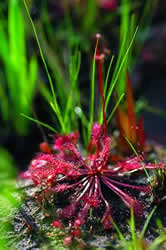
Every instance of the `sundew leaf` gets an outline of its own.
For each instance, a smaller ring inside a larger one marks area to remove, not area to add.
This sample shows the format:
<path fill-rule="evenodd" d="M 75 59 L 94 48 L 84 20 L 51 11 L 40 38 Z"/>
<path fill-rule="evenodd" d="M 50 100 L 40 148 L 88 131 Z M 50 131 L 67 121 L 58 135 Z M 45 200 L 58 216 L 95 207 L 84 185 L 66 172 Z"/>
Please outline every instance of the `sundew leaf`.
<path fill-rule="evenodd" d="M 135 148 L 126 136 L 124 136 L 125 139 L 130 146 L 134 153 L 137 157 L 139 156 Z M 153 185 L 152 185 L 150 176 L 147 170 L 145 169 L 147 168 L 144 168 L 144 164 L 140 159 L 140 163 L 141 163 L 143 167 L 146 175 L 149 181 L 152 188 L 153 188 Z"/>

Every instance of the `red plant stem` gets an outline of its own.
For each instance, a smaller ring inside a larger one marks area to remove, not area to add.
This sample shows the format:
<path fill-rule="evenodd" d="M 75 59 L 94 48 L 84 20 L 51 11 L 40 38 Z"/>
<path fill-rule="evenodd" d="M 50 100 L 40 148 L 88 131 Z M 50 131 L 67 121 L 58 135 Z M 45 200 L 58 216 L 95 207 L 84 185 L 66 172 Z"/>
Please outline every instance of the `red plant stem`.
<path fill-rule="evenodd" d="M 103 114 L 104 126 L 104 136 L 108 135 L 107 134 L 107 123 L 106 119 L 105 106 L 105 99 L 103 89 L 103 80 L 102 65 L 101 60 L 102 62 L 102 53 L 101 55 L 100 50 L 98 45 L 98 41 L 101 37 L 101 35 L 100 34 L 96 34 L 95 39 L 95 43 L 97 47 L 96 48 L 96 58 L 98 66 L 99 78 L 99 86 L 100 94 L 102 99 L 103 107 L 102 106 L 103 110 Z"/>
<path fill-rule="evenodd" d="M 150 195 L 151 191 L 151 187 L 149 186 L 138 186 L 129 184 L 123 183 L 120 182 L 107 177 L 104 177 L 106 180 L 110 182 L 124 187 L 129 188 L 138 189 L 136 190 L 142 191 L 146 193 L 149 193 Z"/>
<path fill-rule="evenodd" d="M 75 191 L 74 195 L 75 193 L 75 197 L 80 195 L 80 192 L 85 189 L 86 186 L 89 185 L 89 183 L 88 185 L 89 180 L 87 180 L 76 190 L 78 191 Z"/>
<path fill-rule="evenodd" d="M 99 194 L 101 198 L 104 202 L 106 207 L 106 213 L 109 213 L 110 211 L 110 206 L 106 199 L 104 197 L 102 193 L 102 192 L 99 179 L 98 180 L 97 175 L 95 179 L 95 180 L 97 184 L 98 188 Z"/>
<path fill-rule="evenodd" d="M 99 84 L 100 92 L 103 104 L 103 111 L 104 127 L 104 136 L 108 135 L 107 134 L 107 124 L 105 110 L 105 99 L 103 91 L 103 82 L 102 71 L 102 67 L 101 60 L 98 60 L 98 64 L 99 78 Z"/>
<path fill-rule="evenodd" d="M 121 198 L 126 205 L 126 206 L 130 207 L 130 206 L 134 200 L 133 198 L 121 190 L 110 182 L 106 180 L 108 179 L 104 178 L 106 177 L 102 177 L 102 180 L 107 186 L 108 187 Z"/>
<path fill-rule="evenodd" d="M 90 187 L 93 181 L 93 177 L 91 177 L 89 182 L 86 186 L 81 194 L 76 198 L 76 202 L 79 202 L 82 197 L 83 197 Z"/>
<path fill-rule="evenodd" d="M 90 177 L 86 177 L 81 180 L 73 184 L 69 185 L 68 185 L 67 189 L 74 188 L 76 186 L 77 186 L 82 183 L 82 185 L 88 181 L 86 180 Z"/>
<path fill-rule="evenodd" d="M 61 178 L 56 180 L 57 183 L 59 183 L 59 182 L 68 180 L 68 177 L 66 176 L 65 176 L 61 177 Z M 89 172 L 87 170 L 83 171 L 81 170 L 80 174 L 79 172 L 78 175 L 79 177 L 84 176 Z"/>
<path fill-rule="evenodd" d="M 99 189 L 98 185 L 99 185 L 96 179 L 99 177 L 95 176 L 95 187 L 94 194 L 97 198 L 97 194 Z"/>
<path fill-rule="evenodd" d="M 89 195 L 87 196 L 91 197 L 94 189 L 95 184 L 94 181 L 94 176 L 93 179 L 92 186 L 90 188 Z"/>
<path fill-rule="evenodd" d="M 66 143 L 64 147 L 64 149 L 65 149 L 69 150 L 72 154 L 72 155 L 76 157 L 77 161 L 78 159 L 79 161 L 83 166 L 89 170 L 91 170 L 87 163 L 84 161 L 80 153 L 77 149 L 78 148 L 74 148 L 76 147 L 71 143 Z"/>

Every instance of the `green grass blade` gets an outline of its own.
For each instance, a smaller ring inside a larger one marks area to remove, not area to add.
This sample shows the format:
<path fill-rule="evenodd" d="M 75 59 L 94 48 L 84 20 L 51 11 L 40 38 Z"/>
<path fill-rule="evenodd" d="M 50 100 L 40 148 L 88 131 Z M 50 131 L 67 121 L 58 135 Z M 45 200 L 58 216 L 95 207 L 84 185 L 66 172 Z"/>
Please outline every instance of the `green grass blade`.
<path fill-rule="evenodd" d="M 111 221 L 114 227 L 118 234 L 121 241 L 125 242 L 126 241 L 125 238 L 119 228 L 116 224 L 113 219 Z"/>
<path fill-rule="evenodd" d="M 109 75 L 110 77 L 110 72 L 113 62 L 114 58 L 114 54 L 111 58 L 107 72 L 106 77 L 104 84 L 104 96 L 106 96 L 107 89 L 108 85 Z M 101 106 L 100 109 L 100 114 L 99 123 L 102 124 L 103 120 L 103 116 L 102 105 L 99 106 Z"/>
<path fill-rule="evenodd" d="M 140 234 L 142 240 L 144 236 L 150 221 L 153 215 L 157 208 L 157 206 L 154 206 L 154 207 L 146 220 L 146 221 L 143 228 L 141 232 L 141 236 Z"/>
<path fill-rule="evenodd" d="M 26 115 L 22 113 L 21 112 L 21 116 L 25 117 L 25 118 L 30 120 L 42 126 L 47 128 L 52 131 L 52 132 L 57 133 L 57 132 L 54 128 L 47 124 L 38 120 Z"/>
<path fill-rule="evenodd" d="M 108 82 L 110 74 L 110 72 L 114 59 L 114 57 L 116 56 L 112 55 L 109 65 L 107 72 L 106 77 L 104 84 L 104 97 L 106 94 L 107 89 L 108 85 Z"/>
<path fill-rule="evenodd" d="M 125 93 L 122 93 L 114 107 L 107 120 L 107 123 L 109 123 L 112 118 L 118 107 L 125 95 Z"/>
<path fill-rule="evenodd" d="M 77 83 L 79 73 L 80 69 L 81 60 L 81 56 L 80 52 L 76 50 L 77 51 L 73 54 L 75 55 L 71 57 L 71 60 L 69 68 L 70 83 L 71 89 L 67 99 L 67 101 L 65 109 L 64 118 L 64 122 L 67 128 L 71 122 L 70 117 L 70 113 L 72 117 L 72 124 L 73 126 L 76 121 L 75 112 L 72 111 L 74 110 L 76 105 L 79 105 L 75 102 L 77 101 L 76 99 L 79 99 L 78 94 Z M 71 130 L 67 131 L 70 132 L 70 131 Z"/>
<path fill-rule="evenodd" d="M 55 42 L 54 44 L 50 44 L 52 43 L 46 40 L 49 39 L 46 37 L 43 26 L 41 23 L 38 23 L 38 28 L 40 37 L 40 41 L 44 56 L 45 56 L 45 60 L 47 61 L 52 74 L 55 80 L 55 88 L 56 94 L 58 97 L 59 102 L 61 106 L 61 110 L 65 110 L 64 109 L 66 102 L 66 100 L 65 102 L 68 92 L 68 83 L 66 73 L 63 64 L 60 59 L 57 53 L 57 48 Z M 46 28 L 50 27 L 50 25 L 47 25 Z M 52 101 L 52 96 L 51 99 L 48 101 Z"/>
<path fill-rule="evenodd" d="M 133 43 L 138 30 L 138 27 L 137 27 L 131 41 L 130 42 L 129 47 L 128 47 L 124 56 L 117 72 L 115 77 L 114 78 L 111 82 L 110 85 L 106 99 L 106 109 L 107 111 L 108 104 L 113 91 L 118 80 L 120 74 L 122 70 L 127 59 L 128 54 L 131 48 Z"/>
<path fill-rule="evenodd" d="M 39 48 L 39 53 L 40 51 L 41 58 L 43 62 L 44 67 L 49 81 L 54 103 L 57 116 L 58 119 L 62 127 L 63 132 L 65 132 L 65 127 L 62 116 L 59 106 L 57 102 L 56 94 L 55 93 L 52 79 L 48 69 L 47 64 L 44 57 L 42 49 L 40 45 L 40 43 L 36 29 L 36 28 L 31 17 L 28 7 L 26 3 L 26 0 L 24 0 L 24 4 L 27 14 L 32 26 L 37 43 Z"/>
<path fill-rule="evenodd" d="M 66 130 L 63 119 L 60 113 L 58 112 L 60 112 L 57 106 L 52 102 L 50 102 L 50 106 L 51 106 L 53 110 L 56 114 L 59 120 L 60 124 L 62 128 L 62 131 L 65 132 Z"/>
<path fill-rule="evenodd" d="M 116 74 L 127 49 L 127 48 L 129 45 L 129 40 L 130 42 L 129 35 L 131 31 L 131 27 L 129 30 L 130 18 L 130 4 L 131 6 L 130 0 L 121 0 L 121 7 L 122 9 L 120 17 L 120 49 L 118 57 L 118 60 L 115 69 L 115 74 Z M 116 90 L 119 96 L 124 92 L 125 92 L 126 81 L 124 80 L 126 79 L 125 76 L 128 63 L 128 58 L 129 52 L 128 54 L 125 61 L 125 62 L 121 71 L 119 77 L 118 81 L 116 85 Z"/>
<path fill-rule="evenodd" d="M 50 92 L 47 88 L 43 82 L 41 82 L 40 85 L 40 92 L 42 95 L 46 100 L 51 107 L 53 111 L 57 114 L 57 118 L 58 116 L 58 109 L 56 109 L 55 105 L 49 100 L 51 100 L 51 96 Z M 61 119 L 61 116 L 59 116 L 59 121 L 63 131 L 66 131 L 66 128 L 64 127 L 64 123 Z"/>
<path fill-rule="evenodd" d="M 133 205 L 130 210 L 131 212 L 130 223 L 129 221 L 131 232 L 132 244 L 134 248 L 134 250 L 138 249 L 137 246 L 137 242 L 135 230 L 135 221 L 134 216 Z"/>

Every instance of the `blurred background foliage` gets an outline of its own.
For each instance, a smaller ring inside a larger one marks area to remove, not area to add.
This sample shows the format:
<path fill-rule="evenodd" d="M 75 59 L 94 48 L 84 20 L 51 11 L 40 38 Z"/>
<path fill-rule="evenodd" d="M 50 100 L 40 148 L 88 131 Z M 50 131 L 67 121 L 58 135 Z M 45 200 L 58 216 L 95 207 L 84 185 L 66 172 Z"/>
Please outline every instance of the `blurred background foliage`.
<path fill-rule="evenodd" d="M 30 113 L 32 103 L 35 92 L 35 88 L 37 77 L 37 63 L 36 58 L 32 56 L 28 59 L 27 46 L 26 42 L 27 40 L 26 24 L 25 24 L 22 12 L 19 1 L 9 1 L 8 8 L 8 18 L 6 22 L 5 13 L 0 25 L 0 32 L 1 48 L 0 53 L 1 61 L 2 65 L 0 74 L 1 76 L 0 92 L 1 102 L 1 112 L 2 118 L 5 123 L 9 128 L 9 129 L 13 128 L 18 134 L 22 135 L 27 132 L 27 121 L 20 117 L 20 112 Z"/>
<path fill-rule="evenodd" d="M 11 233 L 11 219 L 14 214 L 14 213 L 19 206 L 18 191 L 16 187 L 16 176 L 17 178 L 16 164 L 11 156 L 8 151 L 3 148 L 0 148 L 0 180 L 1 184 L 0 197 L 0 225 L 1 223 L 0 232 L 0 249 L 8 249 L 9 243 L 10 243 L 14 242 L 15 238 Z"/>
<path fill-rule="evenodd" d="M 89 109 L 90 90 L 89 90 L 94 49 L 94 33 L 102 33 L 106 46 L 110 54 L 104 64 L 104 69 L 107 69 L 111 60 L 113 61 L 109 76 L 109 82 L 115 84 L 118 79 L 117 90 L 120 97 L 125 89 L 125 77 L 126 67 L 133 71 L 136 59 L 143 45 L 148 33 L 150 23 L 158 1 L 145 0 L 139 1 L 120 0 L 122 1 L 111 0 L 109 5 L 104 0 L 72 1 L 64 0 L 59 2 L 50 0 L 37 1 L 29 0 L 25 1 L 30 12 L 37 34 L 40 44 L 40 48 L 38 47 L 36 38 L 29 18 L 25 10 L 24 1 L 20 0 L 10 0 L 1 4 L 0 13 L 1 20 L 0 25 L 0 38 L 1 42 L 0 59 L 1 66 L 0 73 L 0 87 L 1 139 L 2 143 L 15 157 L 19 164 L 25 167 L 29 160 L 33 152 L 37 151 L 37 145 L 46 132 L 50 132 L 47 128 L 39 130 L 37 126 L 21 116 L 21 112 L 36 119 L 49 124 L 60 132 L 68 132 L 79 127 L 80 122 L 86 125 Z M 50 79 L 56 94 L 56 103 L 54 103 L 52 96 L 53 92 L 49 86 Z M 41 57 L 41 49 L 47 68 L 46 72 Z M 133 37 L 138 25 L 138 31 L 134 40 L 134 43 L 130 44 Z M 129 53 L 125 54 L 130 45 L 133 46 Z M 108 94 L 107 105 L 110 98 Z M 76 112 L 72 112 L 75 108 Z"/>

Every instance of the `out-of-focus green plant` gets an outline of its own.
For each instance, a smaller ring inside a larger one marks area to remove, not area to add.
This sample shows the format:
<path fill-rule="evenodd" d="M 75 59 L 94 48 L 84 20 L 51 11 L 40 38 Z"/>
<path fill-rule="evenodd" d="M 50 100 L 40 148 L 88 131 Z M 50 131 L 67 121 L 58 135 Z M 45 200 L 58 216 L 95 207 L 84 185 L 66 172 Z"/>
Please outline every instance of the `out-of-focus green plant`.
<path fill-rule="evenodd" d="M 13 240 L 12 235 L 10 235 L 11 227 L 11 219 L 14 212 L 19 205 L 18 194 L 18 190 L 17 192 L 15 184 L 16 172 L 16 168 L 14 168 L 14 162 L 11 156 L 5 149 L 1 148 L 0 149 L 0 181 L 1 185 L 0 194 L 0 242 L 0 249 L 8 249 L 9 243 L 11 240 L 11 245 Z"/>
<path fill-rule="evenodd" d="M 116 88 L 119 98 L 125 90 L 125 77 L 127 69 L 133 69 L 136 60 L 147 36 L 150 24 L 152 17 L 157 1 L 146 0 L 140 14 L 137 10 L 138 5 L 139 6 L 140 2 L 128 0 L 121 0 L 120 11 L 120 28 L 119 51 L 116 65 L 110 86 L 111 89 L 117 80 Z M 129 52 L 126 56 L 126 52 L 130 46 L 131 41 L 134 35 L 136 29 L 138 29 L 137 35 L 134 42 L 134 45 L 132 44 Z M 148 15 L 148 20 L 146 19 Z M 124 64 L 122 69 L 122 64 Z"/>
<path fill-rule="evenodd" d="M 136 103 L 136 113 L 138 114 L 142 111 L 146 111 L 155 115 L 157 115 L 163 118 L 166 118 L 166 113 L 165 111 L 161 109 L 150 105 L 146 99 L 147 98 L 140 98 Z"/>
<path fill-rule="evenodd" d="M 8 4 L 8 23 L 6 24 L 3 19 L 0 22 L 0 39 L 1 43 L 0 58 L 2 66 L 0 72 L 0 107 L 2 118 L 10 127 L 12 123 L 12 125 L 19 134 L 25 134 L 27 130 L 27 120 L 23 119 L 20 115 L 21 111 L 22 112 L 30 113 L 32 103 L 35 91 L 35 87 L 37 76 L 37 60 L 32 56 L 29 60 L 28 58 L 26 46 L 26 41 L 27 37 L 26 28 L 19 0 L 10 0 Z"/>

